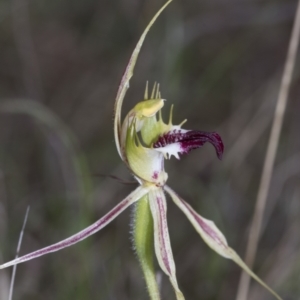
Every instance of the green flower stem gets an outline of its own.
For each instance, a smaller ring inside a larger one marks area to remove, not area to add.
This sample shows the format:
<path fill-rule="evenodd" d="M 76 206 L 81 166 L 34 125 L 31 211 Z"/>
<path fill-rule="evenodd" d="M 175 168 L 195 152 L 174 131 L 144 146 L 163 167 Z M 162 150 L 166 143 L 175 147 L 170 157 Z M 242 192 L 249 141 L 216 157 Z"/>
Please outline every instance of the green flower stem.
<path fill-rule="evenodd" d="M 154 250 L 153 248 L 154 242 L 153 221 L 150 209 L 148 195 L 146 195 L 138 201 L 136 207 L 134 218 L 134 244 L 138 258 L 140 262 L 144 275 L 149 294 L 151 300 L 160 300 L 160 297 L 158 285 L 156 279 L 153 262 Z"/>

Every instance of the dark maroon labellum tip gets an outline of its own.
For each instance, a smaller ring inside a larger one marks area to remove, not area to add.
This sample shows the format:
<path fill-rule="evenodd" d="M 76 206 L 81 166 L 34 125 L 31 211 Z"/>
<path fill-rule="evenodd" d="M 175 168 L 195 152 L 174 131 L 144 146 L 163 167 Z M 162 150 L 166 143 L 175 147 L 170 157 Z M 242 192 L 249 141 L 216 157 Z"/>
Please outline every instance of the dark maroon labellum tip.
<path fill-rule="evenodd" d="M 215 132 L 210 133 L 204 132 L 200 132 L 199 130 L 199 133 L 206 135 L 206 141 L 209 142 L 215 147 L 216 153 L 219 159 L 221 160 L 223 155 L 224 149 L 224 145 L 222 139 L 219 134 Z M 204 141 L 203 145 L 205 143 Z"/>
<path fill-rule="evenodd" d="M 165 147 L 169 145 L 176 144 L 180 145 L 178 153 L 183 154 L 188 154 L 191 150 L 199 148 L 203 146 L 207 142 L 211 143 L 215 147 L 216 153 L 219 159 L 222 159 L 222 155 L 224 150 L 224 145 L 221 138 L 219 134 L 215 132 L 206 132 L 202 131 L 190 130 L 189 131 L 185 130 L 175 129 L 159 137 L 157 141 L 153 145 L 154 148 L 160 148 Z"/>

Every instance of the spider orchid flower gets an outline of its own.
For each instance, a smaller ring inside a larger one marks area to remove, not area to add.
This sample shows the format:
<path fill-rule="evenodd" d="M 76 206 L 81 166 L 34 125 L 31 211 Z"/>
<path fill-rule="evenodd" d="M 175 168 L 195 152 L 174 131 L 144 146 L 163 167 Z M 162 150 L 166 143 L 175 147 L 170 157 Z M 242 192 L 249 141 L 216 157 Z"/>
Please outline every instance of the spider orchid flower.
<path fill-rule="evenodd" d="M 282 299 L 250 270 L 233 249 L 228 246 L 226 239 L 213 222 L 201 216 L 186 202 L 166 184 L 168 176 L 164 168 L 164 160 L 169 159 L 173 156 L 178 159 L 180 155 L 186 154 L 193 150 L 201 147 L 207 142 L 214 146 L 217 155 L 220 160 L 224 149 L 222 140 L 218 134 L 194 130 L 188 130 L 181 128 L 185 121 L 178 125 L 173 125 L 172 121 L 173 107 L 171 107 L 169 121 L 165 124 L 160 113 L 164 104 L 158 84 L 155 84 L 150 97 L 148 95 L 148 84 L 145 91 L 144 100 L 140 102 L 128 113 L 123 122 L 121 122 L 121 108 L 142 45 L 149 30 L 159 15 L 172 0 L 170 0 L 160 9 L 151 21 L 140 38 L 132 54 L 121 81 L 116 98 L 115 108 L 114 131 L 116 146 L 120 156 L 140 185 L 109 212 L 93 224 L 70 237 L 57 243 L 17 258 L 0 266 L 1 269 L 27 261 L 49 253 L 57 251 L 75 244 L 97 232 L 107 225 L 128 207 L 136 202 L 134 242 L 137 254 L 141 264 L 151 299 L 160 299 L 158 286 L 156 282 L 152 262 L 153 239 L 156 257 L 162 270 L 169 278 L 175 292 L 177 300 L 185 299 L 177 284 L 175 264 L 172 252 L 167 222 L 167 205 L 165 196 L 166 192 L 178 207 L 186 216 L 208 246 L 220 255 L 235 262 L 277 298 Z"/>

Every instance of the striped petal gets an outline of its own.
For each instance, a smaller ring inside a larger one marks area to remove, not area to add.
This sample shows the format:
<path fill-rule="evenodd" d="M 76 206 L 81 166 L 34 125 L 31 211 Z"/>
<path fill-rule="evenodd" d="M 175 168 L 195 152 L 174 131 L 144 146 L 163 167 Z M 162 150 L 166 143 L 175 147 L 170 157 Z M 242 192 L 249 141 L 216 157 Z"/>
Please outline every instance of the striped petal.
<path fill-rule="evenodd" d="M 153 218 L 154 226 L 154 230 L 155 250 L 158 261 L 161 268 L 169 277 L 171 283 L 175 291 L 176 296 L 177 300 L 184 300 L 184 297 L 178 286 L 176 276 L 176 270 L 171 247 L 169 235 L 166 215 L 167 209 L 166 201 L 164 193 L 161 189 L 157 189 L 149 192 L 149 199 L 150 207 Z"/>
<path fill-rule="evenodd" d="M 113 220 L 128 207 L 135 202 L 140 199 L 150 191 L 146 188 L 142 187 L 139 187 L 134 191 L 104 216 L 93 224 L 72 236 L 59 242 L 49 246 L 33 252 L 1 265 L 0 264 L 0 269 L 15 265 L 38 257 L 46 254 L 58 251 L 65 248 L 73 245 L 83 240 L 92 235 L 100 230 L 108 224 Z"/>
<path fill-rule="evenodd" d="M 212 221 L 206 219 L 197 214 L 193 208 L 176 194 L 169 186 L 165 186 L 165 190 L 171 197 L 175 203 L 182 211 L 187 217 L 190 221 L 196 230 L 207 244 L 211 248 L 223 257 L 231 259 L 243 269 L 258 282 L 264 287 L 279 300 L 282 300 L 279 295 L 278 295 L 259 278 L 243 261 L 233 249 L 228 246 L 226 239 L 224 236 Z"/>

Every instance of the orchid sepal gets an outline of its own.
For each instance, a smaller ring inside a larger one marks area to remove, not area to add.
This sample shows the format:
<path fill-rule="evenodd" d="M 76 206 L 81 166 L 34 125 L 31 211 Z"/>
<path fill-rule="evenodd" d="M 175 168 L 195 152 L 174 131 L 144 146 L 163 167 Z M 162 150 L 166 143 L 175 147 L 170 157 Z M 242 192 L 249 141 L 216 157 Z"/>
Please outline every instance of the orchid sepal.
<path fill-rule="evenodd" d="M 169 278 L 175 292 L 177 300 L 183 300 L 185 299 L 183 295 L 178 286 L 176 275 L 176 269 L 171 247 L 166 215 L 167 211 L 167 206 L 165 196 L 163 190 L 160 188 L 153 190 L 149 192 L 149 201 L 151 212 L 153 217 L 154 229 L 154 241 L 156 256 L 159 264 L 161 268 Z"/>
<path fill-rule="evenodd" d="M 129 87 L 129 83 L 134 71 L 135 66 L 138 56 L 147 34 L 154 23 L 159 16 L 164 10 L 173 0 L 169 0 L 164 4 L 154 16 L 147 26 L 134 49 L 121 80 L 118 90 L 115 102 L 114 109 L 114 132 L 116 147 L 119 154 L 122 160 L 124 161 L 124 154 L 121 149 L 121 141 L 120 143 L 121 135 L 121 110 L 124 98 Z"/>
<path fill-rule="evenodd" d="M 265 288 L 274 296 L 279 300 L 283 299 L 265 283 L 247 266 L 239 256 L 233 249 L 229 247 L 225 237 L 212 221 L 206 219 L 202 217 L 187 203 L 180 197 L 169 187 L 165 185 L 164 189 L 171 197 L 174 202 L 186 216 L 200 235 L 206 244 L 212 249 L 220 255 L 226 258 L 231 259 L 253 278 L 258 282 Z"/>
<path fill-rule="evenodd" d="M 150 187 L 140 186 L 136 189 L 124 199 L 119 203 L 110 211 L 96 222 L 77 233 L 59 242 L 17 258 L 4 264 L 0 265 L 0 270 L 14 265 L 19 264 L 50 253 L 55 252 L 73 245 L 85 239 L 99 231 L 107 225 L 117 217 L 121 213 L 128 207 L 132 204 L 137 201 L 150 191 Z"/>

